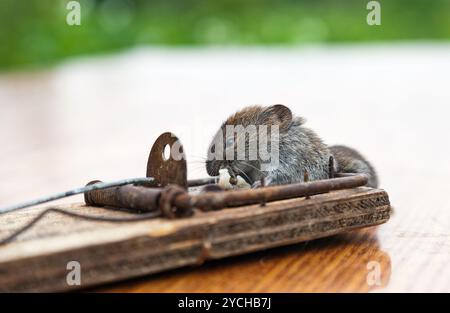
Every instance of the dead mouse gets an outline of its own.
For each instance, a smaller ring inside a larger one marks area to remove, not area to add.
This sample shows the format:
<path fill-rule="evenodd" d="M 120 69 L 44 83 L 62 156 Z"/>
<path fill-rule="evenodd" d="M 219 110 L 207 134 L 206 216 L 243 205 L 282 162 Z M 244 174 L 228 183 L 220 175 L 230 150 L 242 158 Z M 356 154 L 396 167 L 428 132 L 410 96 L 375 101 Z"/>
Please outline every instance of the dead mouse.
<path fill-rule="evenodd" d="M 212 176 L 218 176 L 221 169 L 227 169 L 231 177 L 241 176 L 249 184 L 253 187 L 259 187 L 263 177 L 266 185 L 276 185 L 303 182 L 306 170 L 309 180 L 327 179 L 329 175 L 329 162 L 330 156 L 334 157 L 334 171 L 344 173 L 362 173 L 368 175 L 369 181 L 367 185 L 374 188 L 378 187 L 378 179 L 374 167 L 359 153 L 354 149 L 344 146 L 332 146 L 328 147 L 314 131 L 304 126 L 305 121 L 302 117 L 294 116 L 289 108 L 283 105 L 278 104 L 271 106 L 250 106 L 243 109 L 230 116 L 220 127 L 209 146 L 206 164 L 207 173 Z M 268 158 L 269 152 L 272 159 Z"/>

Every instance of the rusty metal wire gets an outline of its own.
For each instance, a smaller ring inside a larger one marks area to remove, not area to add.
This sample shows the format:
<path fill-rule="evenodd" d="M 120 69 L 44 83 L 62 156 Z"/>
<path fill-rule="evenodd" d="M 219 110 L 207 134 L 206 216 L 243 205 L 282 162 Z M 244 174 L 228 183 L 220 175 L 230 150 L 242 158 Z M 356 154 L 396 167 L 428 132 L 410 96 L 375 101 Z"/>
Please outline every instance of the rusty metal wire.
<path fill-rule="evenodd" d="M 155 182 L 154 178 L 150 177 L 145 177 L 141 178 L 136 178 L 124 179 L 116 181 L 108 182 L 100 182 L 90 185 L 73 189 L 63 192 L 58 193 L 33 200 L 2 208 L 0 208 L 0 215 L 9 212 L 45 203 L 75 195 L 84 193 L 95 190 L 100 190 L 120 186 L 131 184 L 146 184 Z"/>
<path fill-rule="evenodd" d="M 85 197 L 89 192 L 108 189 L 110 188 L 130 185 L 147 185 L 156 183 L 154 178 L 150 177 L 145 177 L 143 178 L 137 178 L 125 179 L 109 182 L 96 182 L 83 187 L 77 188 L 36 199 L 7 207 L 0 208 L 0 215 L 10 212 L 42 204 L 79 194 L 85 194 Z M 85 220 L 104 222 L 127 222 L 140 221 L 155 218 L 162 215 L 161 211 L 155 211 L 147 212 L 132 216 L 115 218 L 82 214 L 58 208 L 48 208 L 40 213 L 29 222 L 22 227 L 18 229 L 10 235 L 0 240 L 0 245 L 2 245 L 12 241 L 18 236 L 33 227 L 34 225 L 48 214 L 53 212 Z M 216 183 L 218 179 L 217 177 L 211 177 L 207 178 L 188 180 L 188 187 L 193 187 L 211 183 Z M 177 216 L 181 213 L 177 213 L 175 215 Z"/>
<path fill-rule="evenodd" d="M 265 187 L 254 189 L 217 192 L 206 192 L 196 195 L 191 195 L 182 187 L 175 185 L 169 185 L 163 188 L 145 188 L 128 184 L 121 186 L 124 181 L 108 183 L 97 182 L 70 192 L 85 190 L 85 197 L 87 205 L 114 206 L 143 210 L 146 212 L 132 216 L 115 218 L 109 217 L 87 215 L 56 208 L 50 208 L 43 211 L 27 224 L 7 237 L 0 240 L 0 245 L 7 243 L 32 227 L 48 213 L 54 212 L 86 220 L 106 222 L 125 222 L 140 221 L 162 216 L 169 218 L 175 218 L 191 216 L 194 208 L 204 211 L 216 210 L 224 208 L 259 203 L 263 205 L 267 202 L 298 197 L 304 197 L 308 198 L 313 195 L 338 190 L 353 188 L 366 185 L 368 180 L 367 175 L 357 174 L 336 175 L 336 178 L 309 182 L 305 172 L 305 182 L 295 184 Z M 153 181 L 148 179 L 136 179 L 136 181 L 147 183 Z M 45 202 L 51 201 L 48 196 Z M 36 201 L 30 202 L 33 206 Z M 123 199 L 119 196 L 123 193 Z M 27 207 L 22 205 L 18 208 Z"/>

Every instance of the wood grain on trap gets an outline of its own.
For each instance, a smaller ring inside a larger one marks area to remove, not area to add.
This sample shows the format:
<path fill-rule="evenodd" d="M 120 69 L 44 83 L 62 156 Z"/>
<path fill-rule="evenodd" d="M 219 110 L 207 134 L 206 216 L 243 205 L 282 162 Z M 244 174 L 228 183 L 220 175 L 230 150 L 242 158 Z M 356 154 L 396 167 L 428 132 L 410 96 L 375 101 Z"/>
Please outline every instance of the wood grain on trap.
<path fill-rule="evenodd" d="M 121 280 L 190 265 L 199 265 L 210 259 L 217 259 L 328 236 L 354 229 L 384 223 L 390 218 L 390 204 L 387 194 L 382 190 L 361 187 L 314 196 L 309 199 L 301 198 L 268 203 L 264 206 L 254 205 L 205 213 L 197 212 L 195 216 L 179 220 L 157 219 L 139 222 L 118 223 L 82 221 L 53 212 L 28 232 L 19 236 L 17 240 L 0 247 L 0 291 L 50 291 L 67 290 Z M 0 235 L 5 236 L 30 220 L 40 209 L 30 209 L 25 211 L 11 212 L 0 217 Z M 82 286 L 71 287 L 66 283 L 67 265 L 71 261 L 79 261 L 82 271 Z M 81 205 L 71 205 L 67 209 L 88 214 L 114 216 L 131 214 Z"/>

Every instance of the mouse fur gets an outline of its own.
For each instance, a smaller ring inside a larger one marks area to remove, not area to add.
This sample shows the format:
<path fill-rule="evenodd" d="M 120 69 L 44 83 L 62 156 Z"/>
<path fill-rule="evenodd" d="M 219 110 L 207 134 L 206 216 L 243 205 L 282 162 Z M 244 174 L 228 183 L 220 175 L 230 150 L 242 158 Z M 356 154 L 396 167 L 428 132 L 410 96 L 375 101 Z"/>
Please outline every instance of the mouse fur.
<path fill-rule="evenodd" d="M 344 146 L 332 146 L 328 147 L 314 131 L 304 126 L 306 120 L 299 116 L 294 116 L 289 108 L 280 104 L 269 106 L 249 106 L 233 114 L 221 125 L 208 149 L 208 157 L 206 163 L 206 169 L 209 175 L 217 177 L 220 169 L 228 169 L 232 175 L 239 175 L 254 187 L 258 187 L 263 177 L 266 185 L 276 185 L 303 182 L 305 177 L 305 171 L 307 172 L 309 181 L 329 178 L 329 160 L 332 155 L 334 159 L 334 171 L 345 173 L 363 173 L 369 177 L 368 187 L 378 188 L 378 177 L 374 168 L 357 150 Z M 265 125 L 270 126 L 277 125 L 279 134 L 278 138 L 278 152 L 279 160 L 278 165 L 270 169 L 262 170 L 263 161 L 258 157 L 254 159 L 247 158 L 252 147 L 251 142 L 258 139 L 245 134 L 241 136 L 234 134 L 232 138 L 227 138 L 226 125 L 233 126 Z M 230 160 L 225 157 L 226 149 L 233 149 L 236 153 L 238 142 L 245 140 L 245 148 L 247 153 L 242 161 L 235 158 Z M 215 150 L 220 145 L 223 153 L 218 158 Z M 217 138 L 223 138 L 219 142 Z"/>

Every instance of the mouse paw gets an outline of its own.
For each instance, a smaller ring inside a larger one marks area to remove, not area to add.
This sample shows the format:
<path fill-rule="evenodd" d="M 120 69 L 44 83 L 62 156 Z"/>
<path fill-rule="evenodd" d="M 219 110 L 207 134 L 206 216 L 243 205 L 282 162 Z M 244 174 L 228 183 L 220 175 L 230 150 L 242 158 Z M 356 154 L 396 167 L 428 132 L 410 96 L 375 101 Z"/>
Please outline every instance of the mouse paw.
<path fill-rule="evenodd" d="M 257 180 L 259 181 L 255 181 L 251 186 L 252 189 L 260 188 L 262 185 L 261 181 Z"/>
<path fill-rule="evenodd" d="M 269 186 L 271 184 L 272 180 L 270 177 L 265 177 L 264 180 L 264 186 L 263 185 L 261 180 L 258 180 L 253 183 L 251 187 L 252 188 L 259 188 L 266 186 Z"/>

